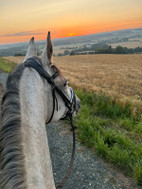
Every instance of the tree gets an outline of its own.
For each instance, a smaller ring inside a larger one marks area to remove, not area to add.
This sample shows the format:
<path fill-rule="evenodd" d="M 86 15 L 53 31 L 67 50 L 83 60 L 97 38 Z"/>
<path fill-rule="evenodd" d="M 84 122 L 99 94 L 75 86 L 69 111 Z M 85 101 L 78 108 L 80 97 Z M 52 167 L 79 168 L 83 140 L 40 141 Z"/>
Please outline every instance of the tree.
<path fill-rule="evenodd" d="M 65 50 L 63 54 L 64 55 L 69 55 L 70 52 L 67 50 Z"/>
<path fill-rule="evenodd" d="M 126 54 L 126 53 L 125 49 L 121 46 L 117 46 L 115 49 L 115 52 L 118 54 Z"/>
<path fill-rule="evenodd" d="M 70 53 L 71 57 L 72 55 L 76 55 L 77 53 L 75 51 L 71 51 Z"/>
<path fill-rule="evenodd" d="M 58 56 L 63 56 L 63 54 L 59 53 Z"/>

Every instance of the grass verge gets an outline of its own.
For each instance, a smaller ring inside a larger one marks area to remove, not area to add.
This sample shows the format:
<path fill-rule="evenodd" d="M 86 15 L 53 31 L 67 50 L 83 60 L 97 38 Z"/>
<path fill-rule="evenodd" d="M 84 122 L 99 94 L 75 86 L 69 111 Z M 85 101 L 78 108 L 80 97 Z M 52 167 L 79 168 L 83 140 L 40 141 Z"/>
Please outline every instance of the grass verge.
<path fill-rule="evenodd" d="M 133 176 L 137 184 L 142 186 L 142 111 L 141 106 L 135 105 L 135 106 L 128 102 L 123 103 L 119 101 L 115 98 L 110 97 L 102 93 L 97 94 L 90 92 L 85 92 L 81 90 L 76 90 L 76 93 L 81 100 L 82 107 L 80 112 L 75 119 L 76 124 L 78 128 L 78 136 L 79 140 L 87 146 L 93 148 L 95 153 L 96 153 L 108 161 L 112 163 L 122 170 L 124 170 L 126 175 Z"/>
<path fill-rule="evenodd" d="M 3 59 L 5 58 L 0 57 L 0 69 L 5 72 L 10 72 L 12 68 L 14 68 L 16 65 L 17 64 L 8 60 Z"/>

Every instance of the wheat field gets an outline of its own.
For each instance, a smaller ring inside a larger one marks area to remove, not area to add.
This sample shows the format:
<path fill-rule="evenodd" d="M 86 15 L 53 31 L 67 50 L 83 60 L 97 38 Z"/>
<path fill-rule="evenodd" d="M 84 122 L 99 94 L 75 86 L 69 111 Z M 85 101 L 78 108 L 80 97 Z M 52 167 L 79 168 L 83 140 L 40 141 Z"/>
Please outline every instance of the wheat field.
<path fill-rule="evenodd" d="M 87 55 L 69 56 L 57 57 L 53 57 L 53 63 L 57 65 L 62 72 L 72 85 L 74 85 L 80 88 L 87 89 L 95 91 L 102 91 L 107 93 L 111 95 L 116 95 L 128 99 L 142 101 L 142 54 L 128 55 L 108 55 Z M 23 58 L 21 57 L 7 57 L 6 59 L 19 63 Z"/>
<path fill-rule="evenodd" d="M 142 100 L 142 54 L 140 55 L 86 55 L 74 56 L 58 57 L 54 57 L 54 61 L 59 68 L 63 71 L 64 75 L 68 78 L 70 82 L 79 87 L 94 90 L 100 91 L 101 90 L 111 94 L 123 95 L 123 97 L 128 97 L 133 99 Z"/>

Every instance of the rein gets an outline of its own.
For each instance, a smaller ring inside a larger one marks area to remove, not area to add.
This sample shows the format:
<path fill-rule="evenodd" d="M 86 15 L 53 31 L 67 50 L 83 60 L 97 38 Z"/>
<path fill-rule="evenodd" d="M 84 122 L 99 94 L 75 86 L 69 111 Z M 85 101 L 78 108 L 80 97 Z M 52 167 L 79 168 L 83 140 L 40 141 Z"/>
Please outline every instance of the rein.
<path fill-rule="evenodd" d="M 71 126 L 71 130 L 73 133 L 73 148 L 71 158 L 71 160 L 68 167 L 66 174 L 59 185 L 55 188 L 58 189 L 62 188 L 64 184 L 68 178 L 71 172 L 71 169 L 73 164 L 75 152 L 75 132 L 76 126 L 75 128 L 73 124 L 73 120 L 72 116 L 74 112 L 74 107 L 76 103 L 76 99 L 74 91 L 71 87 L 70 91 L 71 89 L 71 100 L 69 100 L 59 88 L 55 85 L 54 80 L 58 75 L 58 72 L 57 72 L 51 76 L 49 75 L 37 61 L 35 58 L 28 58 L 24 63 L 25 66 L 28 67 L 35 69 L 42 77 L 46 79 L 49 84 L 50 84 L 52 88 L 53 104 L 53 108 L 51 116 L 47 124 L 50 123 L 54 115 L 55 107 L 55 101 L 57 104 L 57 99 L 55 93 L 56 92 L 58 93 L 64 102 L 67 108 L 68 108 L 68 112 L 67 113 L 64 117 L 69 116 Z"/>

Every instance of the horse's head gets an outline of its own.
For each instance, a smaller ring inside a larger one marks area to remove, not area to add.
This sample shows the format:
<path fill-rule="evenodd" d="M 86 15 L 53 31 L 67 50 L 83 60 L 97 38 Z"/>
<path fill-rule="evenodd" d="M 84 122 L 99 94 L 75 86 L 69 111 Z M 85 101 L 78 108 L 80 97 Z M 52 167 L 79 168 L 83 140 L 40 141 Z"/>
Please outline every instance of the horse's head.
<path fill-rule="evenodd" d="M 52 109 L 54 111 L 54 115 L 52 119 L 52 121 L 56 121 L 64 117 L 68 112 L 73 113 L 74 116 L 78 111 L 80 107 L 80 101 L 76 94 L 75 94 L 73 89 L 68 85 L 68 81 L 67 80 L 61 73 L 59 69 L 54 65 L 53 65 L 51 60 L 53 52 L 52 44 L 50 34 L 50 32 L 48 32 L 48 34 L 46 42 L 45 47 L 42 54 L 41 59 L 39 59 L 39 61 L 44 69 L 50 76 L 52 81 L 55 86 L 50 85 L 49 83 L 45 82 L 45 90 L 47 91 L 48 105 L 49 106 L 48 109 L 50 108 L 50 112 L 49 110 L 47 110 L 48 114 L 47 119 L 48 122 L 51 117 L 53 112 L 52 113 Z M 29 59 L 27 58 L 35 57 L 36 55 L 36 49 L 34 41 L 34 38 L 32 38 L 29 44 L 28 50 L 26 55 L 25 60 Z M 55 92 L 53 95 L 53 89 L 55 87 Z M 54 104 L 55 102 L 55 106 Z"/>

